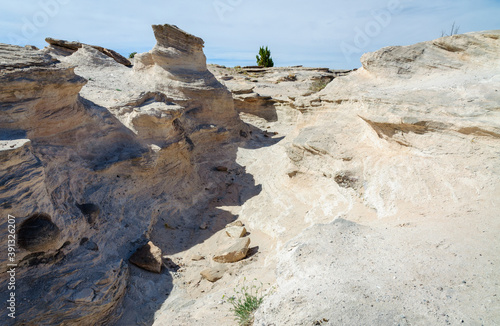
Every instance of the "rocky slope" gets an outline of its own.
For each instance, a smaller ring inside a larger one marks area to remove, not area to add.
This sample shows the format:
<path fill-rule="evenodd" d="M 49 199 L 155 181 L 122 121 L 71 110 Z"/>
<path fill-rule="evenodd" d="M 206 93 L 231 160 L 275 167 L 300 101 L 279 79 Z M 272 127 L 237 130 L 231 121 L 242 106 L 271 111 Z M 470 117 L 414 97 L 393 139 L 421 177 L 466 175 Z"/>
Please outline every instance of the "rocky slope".
<path fill-rule="evenodd" d="M 500 194 L 500 31 L 458 35 L 405 47 L 390 47 L 362 56 L 362 68 L 353 72 L 299 67 L 273 68 L 206 66 L 202 40 L 171 25 L 152 26 L 158 43 L 150 52 L 137 55 L 131 68 L 119 63 L 97 48 L 81 44 L 74 52 L 51 47 L 40 51 L 0 44 L 0 182 L 1 214 L 17 216 L 18 247 L 18 322 L 27 325 L 229 325 L 235 323 L 227 298 L 243 284 L 263 284 L 265 299 L 255 318 L 255 325 L 494 325 L 500 322 L 498 255 L 500 249 L 498 209 Z M 1 240 L 6 247 L 7 222 L 2 219 Z M 3 272 L 0 287 L 7 287 Z"/>

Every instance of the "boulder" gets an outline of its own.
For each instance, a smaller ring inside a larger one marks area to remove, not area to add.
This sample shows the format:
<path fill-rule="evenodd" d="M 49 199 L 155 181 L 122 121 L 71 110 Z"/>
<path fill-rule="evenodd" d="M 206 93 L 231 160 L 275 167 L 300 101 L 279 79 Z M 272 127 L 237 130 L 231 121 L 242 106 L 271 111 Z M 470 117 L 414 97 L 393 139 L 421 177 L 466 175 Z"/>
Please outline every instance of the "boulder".
<path fill-rule="evenodd" d="M 221 250 L 215 255 L 214 254 L 213 260 L 220 263 L 233 263 L 241 260 L 245 258 L 248 252 L 250 243 L 250 238 L 240 238 L 231 243 Z"/>
<path fill-rule="evenodd" d="M 153 272 L 157 273 L 161 273 L 162 261 L 162 254 L 161 249 L 156 246 L 150 241 L 147 244 L 141 247 L 130 257 L 129 261 L 135 265 L 143 269 Z"/>
<path fill-rule="evenodd" d="M 239 84 L 235 84 L 237 85 L 230 85 L 229 89 L 233 94 L 238 95 L 245 94 L 249 94 L 253 93 L 255 86 L 250 86 Z"/>

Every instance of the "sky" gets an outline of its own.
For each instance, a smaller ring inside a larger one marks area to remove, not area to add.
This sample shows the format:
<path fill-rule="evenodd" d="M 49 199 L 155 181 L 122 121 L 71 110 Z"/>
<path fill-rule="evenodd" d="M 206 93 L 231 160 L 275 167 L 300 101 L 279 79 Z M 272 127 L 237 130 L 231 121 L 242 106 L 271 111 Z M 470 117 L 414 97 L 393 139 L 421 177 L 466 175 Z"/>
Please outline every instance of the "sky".
<path fill-rule="evenodd" d="M 441 37 L 443 31 L 448 34 L 453 24 L 459 27 L 459 33 L 487 30 L 500 29 L 500 0 L 329 0 L 145 0 L 141 1 L 119 0 L 28 0 L 18 1 L 0 0 L 0 43 L 23 45 L 31 44 L 41 48 L 46 47 L 45 37 L 49 37 L 98 45 L 112 49 L 128 57 L 131 52 L 148 52 L 155 44 L 151 24 L 172 24 L 204 40 L 207 62 L 230 66 L 256 65 L 256 56 L 260 46 L 268 46 L 276 66 L 302 65 L 312 67 L 326 67 L 336 69 L 347 69 L 360 67 L 360 58 L 363 53 L 375 51 L 385 46 L 408 45 Z"/>

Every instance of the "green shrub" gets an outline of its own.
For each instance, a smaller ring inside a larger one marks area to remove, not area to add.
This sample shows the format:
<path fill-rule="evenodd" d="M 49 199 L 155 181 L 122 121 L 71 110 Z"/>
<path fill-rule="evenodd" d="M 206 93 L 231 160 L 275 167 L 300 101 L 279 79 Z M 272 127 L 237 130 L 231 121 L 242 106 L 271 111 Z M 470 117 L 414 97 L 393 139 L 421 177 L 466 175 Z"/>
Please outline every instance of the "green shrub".
<path fill-rule="evenodd" d="M 129 58 L 134 58 L 137 53 L 138 52 L 133 52 L 129 54 Z"/>
<path fill-rule="evenodd" d="M 262 291 L 263 284 L 261 282 L 259 286 L 255 285 L 248 286 L 243 284 L 240 289 L 235 288 L 234 290 L 235 294 L 228 299 L 228 301 L 232 306 L 231 311 L 235 314 L 235 318 L 240 326 L 248 326 L 252 324 L 254 317 L 254 313 L 262 303 L 264 298 Z"/>
<path fill-rule="evenodd" d="M 265 48 L 263 47 L 260 48 L 259 53 L 256 57 L 257 61 L 257 65 L 264 67 L 273 67 L 274 65 L 274 63 L 271 57 L 271 53 L 267 46 Z"/>

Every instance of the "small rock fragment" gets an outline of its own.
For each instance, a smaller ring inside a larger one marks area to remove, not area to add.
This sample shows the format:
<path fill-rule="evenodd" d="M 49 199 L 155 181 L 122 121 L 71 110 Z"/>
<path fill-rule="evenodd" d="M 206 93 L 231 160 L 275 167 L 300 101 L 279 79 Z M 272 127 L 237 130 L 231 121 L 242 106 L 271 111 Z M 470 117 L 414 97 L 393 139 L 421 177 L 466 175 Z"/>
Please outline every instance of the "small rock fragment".
<path fill-rule="evenodd" d="M 196 254 L 192 256 L 191 259 L 193 261 L 200 261 L 205 259 L 205 257 L 199 254 Z"/>
<path fill-rule="evenodd" d="M 228 246 L 215 255 L 214 254 L 213 260 L 220 263 L 231 263 L 239 261 L 245 258 L 248 252 L 250 243 L 250 238 L 240 238 L 233 242 Z"/>
<path fill-rule="evenodd" d="M 140 248 L 130 257 L 129 261 L 139 267 L 146 270 L 157 273 L 161 273 L 162 261 L 162 254 L 161 249 L 156 246 L 150 241 L 147 244 Z"/>
<path fill-rule="evenodd" d="M 227 269 L 223 266 L 220 266 L 216 267 L 208 268 L 200 272 L 200 275 L 205 279 L 213 283 L 217 281 L 222 278 Z"/>
<path fill-rule="evenodd" d="M 227 172 L 228 170 L 228 168 L 224 166 L 218 166 L 214 169 L 217 171 L 222 172 Z"/>

